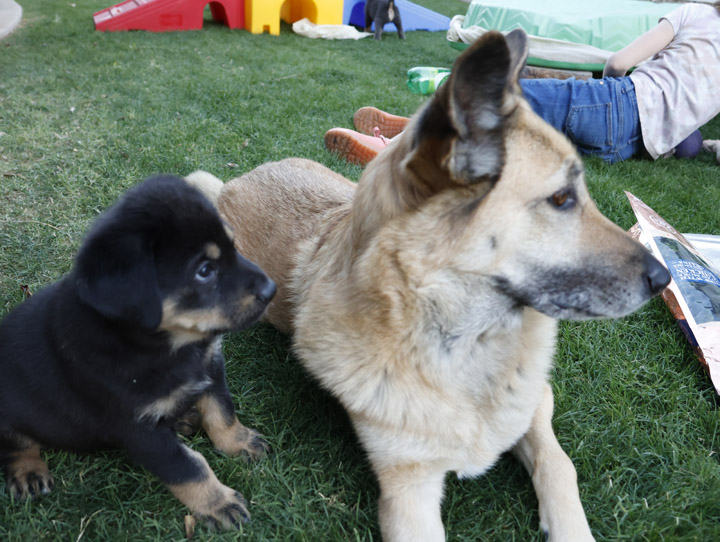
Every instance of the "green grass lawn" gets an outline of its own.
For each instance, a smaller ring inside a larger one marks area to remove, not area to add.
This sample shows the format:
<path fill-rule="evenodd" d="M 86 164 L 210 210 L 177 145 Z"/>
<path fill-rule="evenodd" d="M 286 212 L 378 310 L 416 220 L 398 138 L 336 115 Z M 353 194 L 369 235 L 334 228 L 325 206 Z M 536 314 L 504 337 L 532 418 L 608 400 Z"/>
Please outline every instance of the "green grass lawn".
<path fill-rule="evenodd" d="M 46 1 L 20 0 L 25 12 L 22 26 L 0 43 L 0 317 L 23 299 L 20 284 L 34 291 L 67 273 L 86 227 L 127 188 L 155 172 L 186 174 L 202 168 L 226 180 L 270 160 L 296 156 L 314 159 L 357 181 L 362 171 L 324 151 L 323 133 L 333 126 L 351 127 L 355 109 L 369 104 L 400 114 L 412 114 L 426 98 L 414 96 L 404 87 L 407 68 L 420 65 L 450 66 L 458 53 L 447 45 L 443 33 L 409 32 L 404 42 L 388 31 L 382 41 L 332 42 L 299 37 L 285 24 L 279 37 L 229 30 L 208 20 L 203 31 L 152 34 L 143 32 L 98 33 L 93 30 L 92 13 L 113 4 L 105 0 Z M 720 424 L 717 399 L 711 385 L 664 304 L 658 299 L 624 320 L 562 324 L 553 385 L 556 392 L 555 426 L 561 443 L 577 467 L 581 497 L 597 540 L 720 541 Z M 289 349 L 289 339 L 261 324 L 248 331 L 232 334 L 225 341 L 230 387 L 239 406 L 240 420 L 266 434 L 274 450 L 268 458 L 252 466 L 216 453 L 204 435 L 191 439 L 193 448 L 205 454 L 220 480 L 246 494 L 254 519 L 240 533 L 211 533 L 201 528 L 196 538 L 219 540 L 380 540 L 376 520 L 377 486 L 346 416 L 337 403 L 306 377 Z M 84 456 L 49 450 L 46 456 L 55 477 L 56 491 L 37 502 L 12 503 L 0 481 L 0 541 L 56 540 L 184 540 L 184 508 L 148 473 L 129 464 L 121 452 Z M 682 232 L 720 234 L 720 169 L 711 155 L 692 160 L 632 161 L 612 166 L 593 160 L 586 160 L 588 185 L 601 210 L 625 229 L 635 223 L 623 190 L 634 192 Z M 506 456 L 483 478 L 460 482 L 449 475 L 443 514 L 449 540 L 541 540 L 534 492 L 528 476 L 512 458 Z M 457 0 L 418 2 L 449 15 L 464 13 L 468 5 Z M 720 138 L 718 118 L 703 129 L 705 138 Z"/>

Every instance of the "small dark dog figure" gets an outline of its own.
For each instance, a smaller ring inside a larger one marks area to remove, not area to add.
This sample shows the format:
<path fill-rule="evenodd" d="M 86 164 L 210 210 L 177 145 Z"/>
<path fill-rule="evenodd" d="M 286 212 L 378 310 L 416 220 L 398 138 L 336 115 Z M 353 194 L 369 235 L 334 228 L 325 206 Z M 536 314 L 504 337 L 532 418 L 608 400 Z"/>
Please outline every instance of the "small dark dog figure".
<path fill-rule="evenodd" d="M 398 33 L 399 39 L 405 39 L 400 13 L 393 0 L 367 0 L 365 4 L 365 32 L 371 32 L 371 23 L 375 23 L 374 39 L 380 40 L 384 25 L 391 22 L 396 26 Z"/>
<path fill-rule="evenodd" d="M 220 483 L 203 456 L 181 443 L 174 430 L 180 422 L 188 423 L 185 413 L 193 410 L 216 448 L 230 455 L 243 453 L 253 459 L 264 455 L 268 445 L 258 433 L 239 423 L 226 383 L 225 366 L 220 344 L 222 332 L 246 327 L 257 321 L 274 295 L 275 285 L 256 265 L 239 255 L 213 204 L 197 189 L 176 176 L 156 176 L 130 190 L 96 222 L 81 247 L 72 272 L 18 305 L 0 324 L 0 459 L 8 492 L 20 499 L 49 493 L 54 481 L 40 454 L 41 445 L 68 450 L 124 449 L 132 459 L 157 476 L 182 503 L 212 524 L 231 529 L 250 518 L 243 495 Z"/>

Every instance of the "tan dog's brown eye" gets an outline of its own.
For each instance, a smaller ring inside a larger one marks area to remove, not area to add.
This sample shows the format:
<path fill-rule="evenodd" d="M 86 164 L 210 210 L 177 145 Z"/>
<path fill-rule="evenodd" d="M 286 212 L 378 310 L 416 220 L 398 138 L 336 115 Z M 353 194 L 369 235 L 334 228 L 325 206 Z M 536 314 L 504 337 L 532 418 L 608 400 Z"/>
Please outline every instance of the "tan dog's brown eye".
<path fill-rule="evenodd" d="M 559 209 L 568 209 L 574 206 L 575 202 L 575 197 L 573 189 L 561 189 L 553 194 L 549 199 L 554 206 Z"/>

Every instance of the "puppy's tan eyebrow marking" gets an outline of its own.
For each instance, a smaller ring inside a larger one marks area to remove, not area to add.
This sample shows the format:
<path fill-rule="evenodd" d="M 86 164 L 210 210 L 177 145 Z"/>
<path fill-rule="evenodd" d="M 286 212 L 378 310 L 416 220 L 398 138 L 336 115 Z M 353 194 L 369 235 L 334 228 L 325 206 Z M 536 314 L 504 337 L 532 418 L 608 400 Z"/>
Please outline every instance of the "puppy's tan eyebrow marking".
<path fill-rule="evenodd" d="M 234 241 L 234 233 L 230 226 L 224 221 L 223 222 L 223 227 L 226 234 L 231 241 Z"/>
<path fill-rule="evenodd" d="M 217 244 L 213 243 L 207 243 L 205 247 L 205 253 L 209 259 L 216 260 L 220 258 L 221 253 L 221 249 Z"/>

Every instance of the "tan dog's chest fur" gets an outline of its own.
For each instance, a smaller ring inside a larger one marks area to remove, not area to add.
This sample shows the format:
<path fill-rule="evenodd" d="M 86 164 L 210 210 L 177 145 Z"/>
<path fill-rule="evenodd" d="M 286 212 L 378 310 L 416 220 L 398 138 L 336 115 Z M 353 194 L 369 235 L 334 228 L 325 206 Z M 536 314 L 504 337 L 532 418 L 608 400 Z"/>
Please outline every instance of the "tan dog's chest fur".
<path fill-rule="evenodd" d="M 568 141 L 533 114 L 518 93 L 516 80 L 527 53 L 525 35 L 516 31 L 505 37 L 491 32 L 460 56 L 449 80 L 381 154 L 368 165 L 357 187 L 318 163 L 295 158 L 266 164 L 225 185 L 218 200 L 219 209 L 234 229 L 237 248 L 260 265 L 277 284 L 279 290 L 265 317 L 270 323 L 293 336 L 294 350 L 307 370 L 345 405 L 380 484 L 379 519 L 384 541 L 444 541 L 440 511 L 445 473 L 455 471 L 462 476 L 480 475 L 505 451 L 512 450 L 531 475 L 538 497 L 541 527 L 552 540 L 579 542 L 593 539 L 580 501 L 574 467 L 557 442 L 551 423 L 553 399 L 547 380 L 555 349 L 556 318 L 615 317 L 634 310 L 662 286 L 661 266 L 623 232 L 599 213 L 588 195 L 580 160 Z"/>
<path fill-rule="evenodd" d="M 337 247 L 346 245 L 350 220 L 335 226 L 318 250 L 320 234 L 302 245 L 295 270 L 293 291 L 297 293 L 295 349 L 304 363 L 326 388 L 334 392 L 348 411 L 376 467 L 385 463 L 382 456 L 391 455 L 393 465 L 404 455 L 408 462 L 434 462 L 446 469 L 474 475 L 482 473 L 526 432 L 541 397 L 554 352 L 555 321 L 527 307 L 509 311 L 502 301 L 483 294 L 482 276 L 473 281 L 457 272 L 429 263 L 445 232 L 421 231 L 428 216 L 415 215 L 399 227 L 383 229 L 360 259 L 339 261 Z M 487 319 L 486 311 L 505 313 L 501 319 Z M 417 238 L 409 239 L 403 232 L 418 231 Z M 328 325 L 327 315 L 332 314 L 332 325 Z M 419 245 L 432 248 L 428 254 Z"/>

